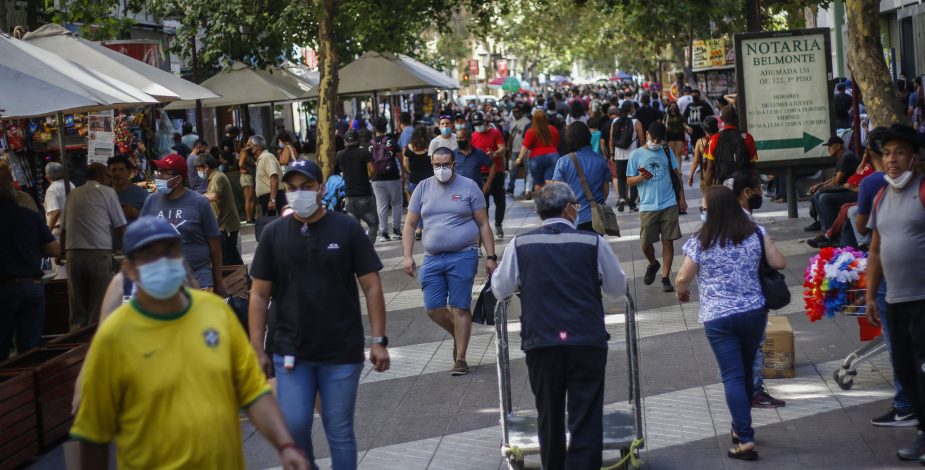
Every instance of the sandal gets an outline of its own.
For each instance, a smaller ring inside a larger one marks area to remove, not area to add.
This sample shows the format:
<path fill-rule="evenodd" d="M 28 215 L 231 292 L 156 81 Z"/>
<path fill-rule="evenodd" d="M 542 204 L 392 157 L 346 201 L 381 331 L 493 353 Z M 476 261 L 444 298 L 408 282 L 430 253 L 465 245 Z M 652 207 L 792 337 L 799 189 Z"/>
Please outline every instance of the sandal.
<path fill-rule="evenodd" d="M 729 458 L 746 461 L 753 461 L 758 459 L 758 452 L 754 448 L 748 449 L 743 449 L 738 443 L 734 448 L 727 451 L 727 455 Z"/>
<path fill-rule="evenodd" d="M 740 440 L 738 436 L 735 434 L 734 429 L 730 429 L 731 443 L 736 445 L 740 444 Z"/>

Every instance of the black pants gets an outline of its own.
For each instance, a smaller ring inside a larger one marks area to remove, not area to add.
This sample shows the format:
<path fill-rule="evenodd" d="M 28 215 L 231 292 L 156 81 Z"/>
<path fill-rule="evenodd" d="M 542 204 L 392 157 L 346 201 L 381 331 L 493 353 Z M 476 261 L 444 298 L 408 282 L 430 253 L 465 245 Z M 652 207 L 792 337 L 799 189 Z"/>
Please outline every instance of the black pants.
<path fill-rule="evenodd" d="M 506 208 L 506 198 L 504 185 L 505 179 L 505 173 L 503 172 L 496 173 L 488 192 L 485 196 L 486 204 L 486 212 L 490 206 L 490 198 L 494 200 L 496 206 L 495 213 L 495 225 L 500 226 L 502 225 Z"/>
<path fill-rule="evenodd" d="M 592 221 L 588 221 L 577 225 L 577 229 L 581 231 L 591 232 L 596 233 L 593 228 L 593 223 Z"/>
<path fill-rule="evenodd" d="M 276 194 L 276 209 L 271 213 L 268 209 L 268 203 L 270 199 L 270 194 L 268 193 L 257 197 L 257 201 L 262 211 L 262 216 L 277 215 L 281 214 L 283 208 L 288 204 L 286 199 L 284 190 L 278 190 Z"/>
<path fill-rule="evenodd" d="M 534 394 L 538 416 L 539 437 L 542 466 L 545 470 L 584 470 L 601 468 L 603 445 L 603 400 L 605 369 L 608 351 L 603 348 L 568 346 L 532 349 L 525 354 L 531 388 Z M 568 424 L 571 440 L 567 450 L 565 436 L 565 414 L 568 409 Z"/>
<path fill-rule="evenodd" d="M 618 193 L 620 198 L 627 201 L 632 206 L 636 205 L 638 198 L 638 190 L 637 186 L 629 186 L 627 183 L 627 176 L 628 160 L 616 160 L 617 177 L 618 187 Z"/>
<path fill-rule="evenodd" d="M 222 231 L 220 234 L 220 243 L 222 255 L 223 266 L 238 265 L 243 265 L 244 263 L 238 250 L 237 245 L 239 232 L 228 232 Z"/>
<path fill-rule="evenodd" d="M 918 428 L 925 431 L 925 300 L 918 300 L 904 303 L 888 304 L 887 311 L 887 323 L 889 327 L 889 338 L 892 349 L 892 357 L 895 374 L 905 392 L 919 423 Z"/>

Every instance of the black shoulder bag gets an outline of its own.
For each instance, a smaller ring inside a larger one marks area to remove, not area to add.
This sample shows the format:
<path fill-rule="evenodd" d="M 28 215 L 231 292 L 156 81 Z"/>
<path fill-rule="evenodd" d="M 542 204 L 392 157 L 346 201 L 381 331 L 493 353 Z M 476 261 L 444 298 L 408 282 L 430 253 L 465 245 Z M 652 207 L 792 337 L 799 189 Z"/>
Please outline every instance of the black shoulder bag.
<path fill-rule="evenodd" d="M 771 310 L 777 310 L 782 308 L 789 304 L 791 300 L 791 295 L 784 276 L 780 271 L 770 266 L 767 261 L 766 254 L 764 247 L 764 238 L 760 230 L 756 224 L 756 231 L 761 247 L 761 258 L 758 270 L 758 275 L 762 290 L 766 300 L 766 307 Z"/>

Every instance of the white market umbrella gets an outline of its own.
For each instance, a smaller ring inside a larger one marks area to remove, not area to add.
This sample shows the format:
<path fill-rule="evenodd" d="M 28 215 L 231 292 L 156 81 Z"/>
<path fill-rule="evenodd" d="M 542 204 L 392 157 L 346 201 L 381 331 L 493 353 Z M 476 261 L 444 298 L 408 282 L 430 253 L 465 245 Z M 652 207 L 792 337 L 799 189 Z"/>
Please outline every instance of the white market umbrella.
<path fill-rule="evenodd" d="M 294 76 L 284 77 L 284 72 L 272 70 L 256 70 L 241 62 L 235 62 L 230 68 L 219 73 L 202 82 L 201 86 L 209 89 L 222 97 L 202 100 L 202 107 L 234 106 L 239 105 L 294 101 L 305 98 L 310 87 Z M 183 100 L 171 103 L 163 109 L 167 110 L 188 109 L 196 106 L 194 101 Z"/>
<path fill-rule="evenodd" d="M 112 108 L 138 106 L 157 103 L 157 99 L 132 86 L 113 77 L 75 63 L 63 57 L 4 34 L 0 34 L 0 62 L 5 70 L 3 84 L 0 88 L 0 108 L 4 118 L 38 116 L 50 114 L 56 112 L 79 112 Z M 41 94 L 40 89 L 55 93 Z"/>
<path fill-rule="evenodd" d="M 416 60 L 402 54 L 384 53 L 371 51 L 364 54 L 356 60 L 338 71 L 339 82 L 338 89 L 338 95 L 352 95 L 371 94 L 381 92 L 387 93 L 405 90 L 438 89 L 459 89 L 458 81 Z M 317 89 L 311 93 L 312 97 L 318 97 Z"/>
<path fill-rule="evenodd" d="M 184 99 L 190 100 L 212 98 L 219 96 L 207 89 L 183 79 L 173 74 L 123 54 L 97 43 L 83 39 L 58 24 L 47 24 L 25 35 L 23 40 L 31 44 L 69 59 L 87 68 L 103 73 L 126 83 L 156 98 L 162 102 Z"/>

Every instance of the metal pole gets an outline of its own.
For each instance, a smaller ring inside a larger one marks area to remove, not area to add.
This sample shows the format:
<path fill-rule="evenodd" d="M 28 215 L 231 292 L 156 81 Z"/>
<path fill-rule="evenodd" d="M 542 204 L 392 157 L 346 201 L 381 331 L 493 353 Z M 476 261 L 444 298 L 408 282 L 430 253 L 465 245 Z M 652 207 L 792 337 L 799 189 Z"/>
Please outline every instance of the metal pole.
<path fill-rule="evenodd" d="M 199 84 L 200 80 L 197 49 L 195 33 L 191 37 L 193 75 L 194 83 Z M 202 106 L 201 99 L 196 99 L 196 120 L 197 132 L 200 138 L 204 138 L 203 117 Z"/>
<path fill-rule="evenodd" d="M 787 203 L 788 218 L 793 219 L 798 218 L 797 201 L 798 197 L 797 192 L 796 180 L 793 166 L 789 166 L 786 170 L 786 181 Z"/>
<path fill-rule="evenodd" d="M 69 167 L 66 156 L 66 151 L 63 139 L 64 126 L 63 115 L 61 112 L 57 112 L 56 117 L 58 129 L 57 136 L 60 157 L 63 168 L 64 176 L 65 194 L 68 195 L 70 191 L 71 184 L 69 174 Z"/>

